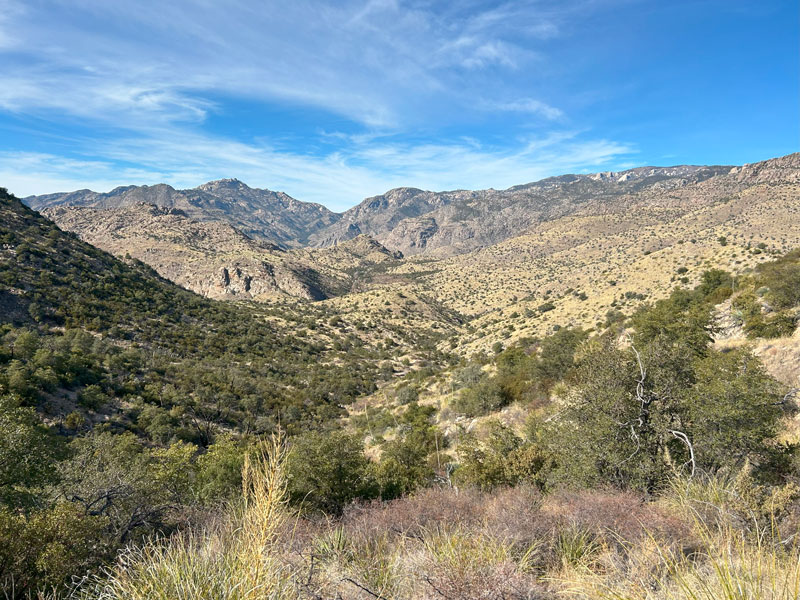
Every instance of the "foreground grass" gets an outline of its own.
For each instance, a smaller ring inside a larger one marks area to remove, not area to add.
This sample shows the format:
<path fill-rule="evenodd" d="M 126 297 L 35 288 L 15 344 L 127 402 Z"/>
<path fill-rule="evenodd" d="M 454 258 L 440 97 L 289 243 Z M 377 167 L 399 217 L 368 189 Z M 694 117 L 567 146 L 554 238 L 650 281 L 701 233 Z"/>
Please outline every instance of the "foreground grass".
<path fill-rule="evenodd" d="M 790 488 L 768 493 L 745 479 L 678 483 L 662 499 L 652 502 L 633 494 L 600 491 L 558 492 L 542 497 L 536 490 L 522 487 L 485 493 L 472 490 L 428 489 L 415 496 L 385 504 L 352 507 L 338 520 L 299 519 L 286 507 L 281 445 L 274 440 L 259 460 L 245 466 L 244 506 L 219 523 L 127 550 L 104 576 L 83 584 L 73 597 L 83 600 L 149 600 L 362 599 L 543 600 L 553 598 L 623 600 L 794 600 L 800 597 L 800 550 L 796 539 L 798 516 L 796 493 Z"/>
<path fill-rule="evenodd" d="M 251 600 L 277 600 L 291 597 L 287 569 L 278 552 L 280 537 L 290 528 L 291 522 L 285 505 L 286 493 L 283 475 L 283 450 L 279 440 L 275 439 L 263 448 L 260 460 L 246 461 L 243 476 L 243 506 L 233 516 L 202 531 L 187 531 L 166 540 L 156 540 L 140 548 L 130 548 L 122 553 L 116 565 L 101 577 L 82 585 L 75 595 L 82 600 L 176 600 L 180 599 Z"/>

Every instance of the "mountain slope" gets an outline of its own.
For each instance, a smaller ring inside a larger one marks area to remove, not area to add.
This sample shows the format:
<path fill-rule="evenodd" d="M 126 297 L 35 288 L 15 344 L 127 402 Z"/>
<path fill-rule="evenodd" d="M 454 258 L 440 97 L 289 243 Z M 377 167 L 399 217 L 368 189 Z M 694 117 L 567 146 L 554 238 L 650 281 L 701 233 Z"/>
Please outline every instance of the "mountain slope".
<path fill-rule="evenodd" d="M 665 168 L 645 167 L 617 173 L 599 173 L 591 175 L 565 175 L 503 190 L 431 192 L 410 188 L 400 188 L 366 200 L 344 213 L 338 222 L 311 236 L 310 242 L 320 246 L 332 245 L 361 233 L 372 236 L 389 248 L 399 250 L 406 255 L 422 254 L 440 256 L 451 256 L 494 244 L 523 233 L 532 226 L 573 214 L 591 203 L 614 205 L 627 196 L 647 192 L 661 194 L 729 172 L 732 167 L 708 167 L 678 166 Z"/>
<path fill-rule="evenodd" d="M 218 221 L 228 223 L 251 237 L 287 246 L 302 245 L 311 234 L 336 222 L 339 216 L 318 204 L 301 202 L 281 192 L 251 188 L 236 179 L 224 179 L 207 183 L 192 189 L 177 190 L 166 184 L 150 186 L 131 186 L 119 187 L 107 193 L 99 193 L 88 190 L 23 198 L 24 202 L 36 210 L 64 206 L 73 206 L 103 209 L 125 208 L 141 204 L 150 204 L 164 208 L 175 208 L 184 212 L 189 218 L 199 221 Z"/>
<path fill-rule="evenodd" d="M 407 262 L 396 270 L 416 274 L 413 286 L 451 309 L 477 318 L 470 323 L 475 329 L 463 337 L 464 353 L 490 347 L 497 341 L 545 334 L 555 325 L 582 325 L 589 328 L 605 321 L 610 311 L 631 312 L 640 302 L 665 297 L 675 285 L 696 283 L 702 270 L 714 267 L 742 274 L 777 255 L 800 245 L 797 221 L 800 210 L 800 155 L 796 154 L 734 169 L 723 175 L 656 194 L 651 186 L 619 198 L 614 203 L 592 202 L 573 215 L 537 224 L 524 234 L 483 249 L 437 261 L 420 258 Z"/>
<path fill-rule="evenodd" d="M 150 265 L 162 276 L 186 288 L 210 298 L 249 298 L 262 299 L 278 296 L 290 296 L 311 300 L 320 300 L 332 295 L 342 284 L 334 278 L 320 275 L 311 265 L 303 263 L 276 246 L 263 242 L 254 241 L 230 225 L 220 222 L 200 222 L 190 219 L 181 209 L 163 208 L 147 204 L 136 204 L 113 209 L 62 206 L 43 209 L 42 214 L 53 220 L 63 229 L 77 233 L 84 240 L 119 257 L 129 255 Z"/>
<path fill-rule="evenodd" d="M 742 174 L 755 167 L 703 166 L 682 166 L 669 167 L 641 167 L 625 171 L 554 177 L 502 190 L 430 192 L 414 188 L 398 188 L 367 199 L 342 214 L 333 213 L 319 205 L 300 202 L 282 193 L 253 189 L 236 180 L 219 180 L 188 190 L 176 190 L 166 185 L 118 188 L 106 194 L 83 191 L 26 198 L 26 202 L 35 209 L 64 205 L 111 209 L 143 203 L 182 210 L 193 220 L 227 222 L 252 238 L 271 241 L 287 247 L 310 246 L 329 247 L 363 234 L 372 237 L 391 250 L 397 250 L 407 256 L 418 255 L 444 257 L 457 255 L 493 245 L 535 229 L 540 224 L 577 214 L 601 214 L 618 211 L 645 198 L 660 206 L 680 190 L 717 178 L 732 189 L 753 184 L 755 178 L 742 179 Z M 796 168 L 797 154 L 769 161 L 775 178 L 777 171 Z"/>
<path fill-rule="evenodd" d="M 87 422 L 107 422 L 110 427 L 143 434 L 144 423 L 135 424 L 142 408 L 155 406 L 169 426 L 167 435 L 206 444 L 222 431 L 269 431 L 279 422 L 291 430 L 339 416 L 343 405 L 375 386 L 377 357 L 369 331 L 360 338 L 346 316 L 329 325 L 332 313 L 317 311 L 307 304 L 266 309 L 257 304 L 214 302 L 166 281 L 145 264 L 133 259 L 121 261 L 65 232 L 0 188 L 0 395 L 11 392 L 38 409 L 56 424 L 63 421 L 69 412 L 77 410 Z M 86 386 L 95 386 L 96 401 L 75 405 Z M 25 348 L 16 342 L 20 335 L 27 339 Z M 305 335 L 311 325 L 315 335 Z M 66 351 L 69 360 L 59 358 Z"/>

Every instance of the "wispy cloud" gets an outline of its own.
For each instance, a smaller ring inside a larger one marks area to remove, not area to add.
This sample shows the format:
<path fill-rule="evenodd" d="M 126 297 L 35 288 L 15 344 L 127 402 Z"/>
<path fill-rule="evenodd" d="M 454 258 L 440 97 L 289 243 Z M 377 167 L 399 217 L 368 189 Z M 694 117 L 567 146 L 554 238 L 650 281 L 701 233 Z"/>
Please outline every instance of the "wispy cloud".
<path fill-rule="evenodd" d="M 557 120 L 565 117 L 564 112 L 560 109 L 549 105 L 539 100 L 527 98 L 510 101 L 501 101 L 485 102 L 483 105 L 486 110 L 506 111 L 531 114 L 540 116 L 550 120 Z"/>
<path fill-rule="evenodd" d="M 23 195 L 84 187 L 105 190 L 121 184 L 165 182 L 189 188 L 210 179 L 235 176 L 253 185 L 283 190 L 299 198 L 341 209 L 394 186 L 411 185 L 433 189 L 505 187 L 560 172 L 602 166 L 632 152 L 631 145 L 565 130 L 566 111 L 541 99 L 535 75 L 548 61 L 537 45 L 559 36 L 568 15 L 587 6 L 584 0 L 536 0 L 502 3 L 425 3 L 394 0 L 345 0 L 338 2 L 218 1 L 197 0 L 110 2 L 104 0 L 44 1 L 0 0 L 0 113 L 65 125 L 73 136 L 55 149 L 44 141 L 36 150 L 7 148 L 0 156 L 0 183 Z M 328 119 L 288 145 L 275 130 L 286 128 L 279 122 L 256 126 L 262 112 L 280 117 L 290 111 L 322 112 Z M 483 132 L 455 127 L 472 115 L 506 124 L 507 119 L 542 125 L 525 129 L 527 137 L 497 135 L 487 123 Z M 236 120 L 234 103 L 253 103 L 254 112 Z M 215 129 L 215 119 L 236 121 L 228 130 Z M 525 83 L 509 87 L 509 77 Z"/>
<path fill-rule="evenodd" d="M 0 106 L 12 110 L 52 109 L 82 117 L 91 111 L 95 116 L 128 122 L 151 114 L 176 118 L 203 117 L 207 101 L 203 96 L 230 95 L 319 106 L 370 126 L 399 126 L 425 118 L 424 106 L 435 96 L 446 95 L 454 102 L 470 105 L 476 95 L 485 96 L 484 81 L 468 86 L 460 70 L 517 68 L 534 59 L 529 40 L 558 34 L 553 11 L 543 11 L 536 2 L 481 9 L 465 2 L 462 9 L 383 1 L 327 3 L 313 2 L 202 2 L 198 0 L 119 2 L 81 0 L 67 4 L 56 2 L 31 3 L 3 0 L 6 28 L 0 19 L 0 38 L 14 54 L 14 60 L 0 58 L 5 80 L 15 84 L 3 86 Z"/>

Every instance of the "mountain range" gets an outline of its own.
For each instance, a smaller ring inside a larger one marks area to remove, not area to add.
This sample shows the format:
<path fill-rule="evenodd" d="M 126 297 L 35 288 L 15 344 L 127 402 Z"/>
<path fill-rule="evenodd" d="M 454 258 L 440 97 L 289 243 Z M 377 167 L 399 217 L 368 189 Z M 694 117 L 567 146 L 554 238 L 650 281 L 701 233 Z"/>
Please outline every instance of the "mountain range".
<path fill-rule="evenodd" d="M 619 198 L 648 192 L 661 194 L 731 172 L 731 166 L 684 166 L 662 168 L 644 167 L 624 171 L 554 177 L 504 190 L 455 191 L 433 192 L 409 187 L 392 189 L 384 194 L 368 198 L 343 213 L 337 214 L 318 204 L 302 202 L 280 192 L 252 188 L 234 178 L 213 181 L 191 189 L 177 190 L 167 185 L 119 187 L 105 194 L 88 190 L 29 197 L 22 200 L 36 210 L 66 205 L 109 210 L 145 204 L 182 210 L 189 218 L 202 222 L 221 221 L 234 226 L 250 237 L 286 247 L 318 246 L 328 247 L 363 234 L 371 236 L 389 248 L 411 255 L 451 256 L 494 244 L 523 233 L 532 226 L 572 214 L 590 205 L 612 208 Z"/>
<path fill-rule="evenodd" d="M 443 314 L 447 323 L 471 320 L 454 343 L 465 352 L 486 348 L 498 341 L 545 333 L 557 325 L 597 326 L 612 311 L 630 312 L 641 301 L 663 297 L 677 284 L 694 284 L 704 268 L 717 267 L 742 273 L 775 255 L 800 245 L 797 216 L 800 211 L 800 153 L 742 166 L 642 167 L 625 171 L 560 176 L 503 190 L 434 192 L 402 187 L 365 200 L 342 214 L 268 190 L 254 189 L 232 179 L 208 183 L 188 191 L 164 185 L 118 188 L 106 194 L 84 191 L 25 198 L 27 204 L 86 241 L 120 257 L 131 256 L 153 267 L 160 275 L 207 297 L 269 301 L 291 298 L 324 302 L 374 322 L 396 317 L 407 320 L 412 313 L 433 323 Z"/>

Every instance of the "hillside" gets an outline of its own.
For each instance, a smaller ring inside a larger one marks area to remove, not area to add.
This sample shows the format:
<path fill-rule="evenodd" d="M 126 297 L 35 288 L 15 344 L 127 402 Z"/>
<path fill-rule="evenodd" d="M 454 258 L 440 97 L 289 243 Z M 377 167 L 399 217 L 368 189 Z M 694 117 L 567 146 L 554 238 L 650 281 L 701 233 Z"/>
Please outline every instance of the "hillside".
<path fill-rule="evenodd" d="M 362 233 L 372 236 L 388 247 L 399 250 L 406 255 L 446 256 L 459 254 L 491 245 L 521 234 L 538 223 L 556 220 L 573 214 L 592 204 L 607 206 L 624 204 L 630 195 L 648 193 L 658 196 L 665 194 L 670 190 L 693 184 L 730 171 L 730 167 L 701 167 L 680 166 L 665 168 L 640 168 L 618 173 L 599 173 L 591 175 L 565 175 L 503 190 L 455 191 L 437 193 L 410 188 L 400 188 L 366 200 L 344 213 L 338 222 L 310 237 L 311 243 L 326 246 Z"/>
<path fill-rule="evenodd" d="M 692 284 L 706 268 L 717 267 L 741 273 L 800 243 L 794 223 L 800 204 L 800 155 L 796 154 L 741 167 L 638 168 L 627 172 L 558 177 L 500 192 L 451 192 L 435 194 L 407 187 L 370 200 L 348 211 L 334 228 L 361 222 L 351 233 L 368 228 L 378 239 L 347 234 L 334 246 L 298 248 L 285 252 L 252 239 L 222 223 L 197 222 L 181 211 L 161 211 L 141 205 L 101 209 L 66 207 L 44 209 L 46 215 L 88 241 L 123 258 L 127 253 L 149 264 L 163 276 L 211 298 L 272 300 L 283 297 L 326 301 L 326 306 L 365 321 L 409 314 L 447 330 L 460 323 L 455 341 L 446 345 L 465 355 L 527 336 L 539 336 L 560 325 L 600 326 L 617 313 L 628 314 L 644 301 L 665 297 L 676 283 Z M 406 228 L 420 219 L 436 219 L 442 210 L 459 213 L 458 224 L 451 224 L 447 238 L 442 229 L 421 248 Z M 454 240 L 473 228 L 463 244 Z M 410 257 L 390 248 L 405 247 Z"/>
<path fill-rule="evenodd" d="M 343 283 L 335 278 L 320 275 L 311 265 L 305 264 L 275 245 L 253 240 L 225 222 L 195 221 L 180 209 L 160 207 L 148 204 L 135 204 L 114 209 L 62 206 L 41 209 L 43 215 L 59 224 L 62 229 L 79 234 L 83 240 L 120 258 L 130 256 L 151 266 L 163 277 L 199 294 L 216 299 L 267 299 L 287 296 L 310 300 L 320 300 L 334 294 Z"/>
<path fill-rule="evenodd" d="M 799 195 L 795 170 L 770 162 L 683 187 L 655 201 L 650 187 L 600 216 L 597 207 L 549 221 L 494 246 L 443 259 L 403 256 L 364 234 L 329 248 L 282 249 L 253 240 L 227 224 L 195 221 L 180 210 L 144 205 L 107 209 L 60 207 L 44 211 L 115 251 L 121 260 L 77 238 L 2 192 L 0 199 L 0 582 L 21 600 L 53 585 L 63 599 L 150 598 L 156 589 L 175 599 L 201 586 L 277 585 L 285 598 L 437 597 L 445 590 L 454 597 L 551 597 L 582 589 L 589 598 L 640 567 L 659 589 L 680 582 L 651 544 L 695 557 L 685 567 L 693 580 L 705 581 L 716 552 L 770 524 L 774 531 L 792 531 L 798 522 L 796 373 L 800 272 L 797 251 L 775 259 L 798 235 L 791 229 Z M 224 261 L 270 260 L 276 265 L 312 265 L 317 279 L 336 281 L 341 295 L 314 302 L 300 301 L 285 291 L 256 303 L 207 300 L 168 281 L 124 250 L 132 244 L 158 268 Z M 792 576 L 796 550 L 786 549 L 771 563 L 778 579 Z M 754 547 L 746 543 L 720 559 L 746 566 Z M 269 450 L 262 441 L 278 431 L 289 439 Z M 88 573 L 75 593 L 68 583 Z"/>
<path fill-rule="evenodd" d="M 121 430 L 141 431 L 131 407 L 157 405 L 169 423 L 168 434 L 195 440 L 200 419 L 212 430 L 270 430 L 279 421 L 288 428 L 342 414 L 343 406 L 401 368 L 409 371 L 420 357 L 433 358 L 432 341 L 438 334 L 413 319 L 407 324 L 364 323 L 358 315 L 334 312 L 330 306 L 279 303 L 274 306 L 211 301 L 172 284 L 136 258 L 121 261 L 65 232 L 3 191 L 0 197 L 0 336 L 10 354 L 0 353 L 4 365 L 31 379 L 18 389 L 27 402 L 40 408 L 53 423 L 62 423 L 75 410 L 88 422 L 105 420 Z M 88 346 L 75 351 L 86 354 L 79 372 L 52 357 L 52 348 L 77 335 Z M 15 338 L 31 332 L 33 349 L 20 364 L 14 349 Z M 86 385 L 100 385 L 104 401 L 83 406 L 78 401 Z M 0 376 L 0 385 L 7 383 L 5 370 Z M 34 357 L 37 346 L 45 353 Z M 376 376 L 380 364 L 384 374 Z"/>
<path fill-rule="evenodd" d="M 118 188 L 103 195 L 83 189 L 76 192 L 26 198 L 25 202 L 37 210 L 58 206 L 78 206 L 112 209 L 143 203 L 182 210 L 193 220 L 227 222 L 251 237 L 287 246 L 331 246 L 361 235 L 371 236 L 391 250 L 410 256 L 448 257 L 490 246 L 525 233 L 541 224 L 580 214 L 618 212 L 630 203 L 665 205 L 673 195 L 713 178 L 719 185 L 718 192 L 724 193 L 725 179 L 746 167 L 684 165 L 671 167 L 641 167 L 625 171 L 554 177 L 504 190 L 494 190 L 430 192 L 414 188 L 398 188 L 368 199 L 341 214 L 335 214 L 318 205 L 300 202 L 282 193 L 253 189 L 236 180 L 219 180 L 188 190 L 176 190 L 166 185 Z M 772 168 L 782 172 L 777 178 L 785 177 L 788 170 L 797 169 L 797 154 L 774 160 Z M 740 178 L 739 187 L 747 186 L 752 179 Z"/>
<path fill-rule="evenodd" d="M 593 201 L 570 216 L 533 225 L 526 233 L 482 250 L 434 261 L 417 256 L 392 271 L 396 274 L 415 275 L 413 288 L 432 297 L 449 309 L 474 317 L 462 341 L 466 352 L 490 348 L 494 342 L 544 334 L 554 326 L 577 325 L 592 327 L 604 324 L 610 312 L 621 311 L 628 314 L 641 302 L 665 297 L 677 283 L 694 284 L 704 269 L 715 267 L 743 274 L 756 265 L 800 244 L 800 236 L 795 225 L 800 208 L 800 154 L 739 168 L 697 183 L 659 192 L 650 187 L 616 198 L 614 202 Z"/>

